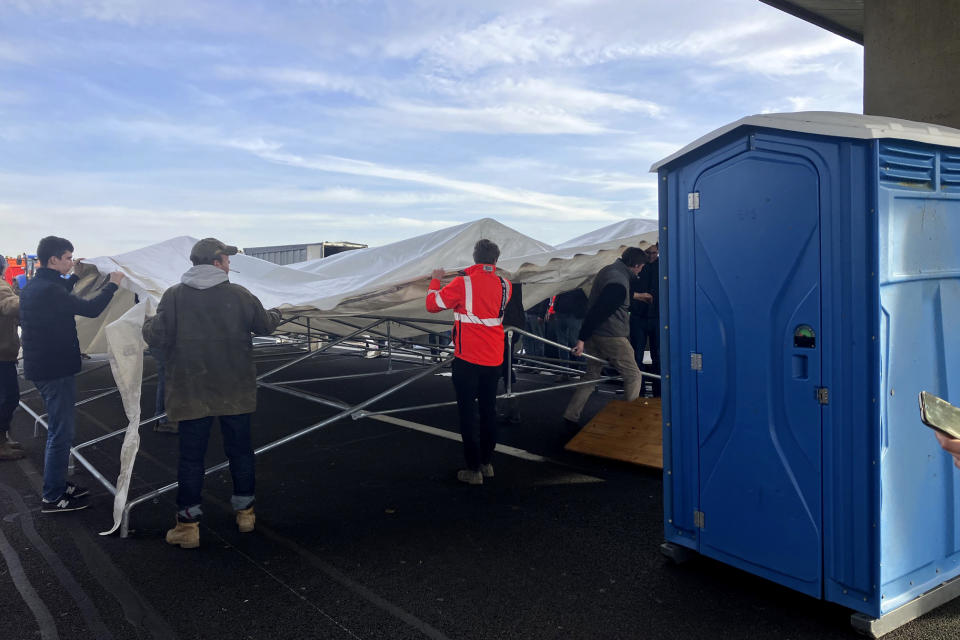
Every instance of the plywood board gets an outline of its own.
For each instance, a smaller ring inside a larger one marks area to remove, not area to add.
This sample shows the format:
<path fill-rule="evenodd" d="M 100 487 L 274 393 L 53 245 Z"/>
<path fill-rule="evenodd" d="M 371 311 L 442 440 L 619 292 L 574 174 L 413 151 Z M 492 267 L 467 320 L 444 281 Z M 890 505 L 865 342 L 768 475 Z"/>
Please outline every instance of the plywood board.
<path fill-rule="evenodd" d="M 660 398 L 640 398 L 632 402 L 612 400 L 565 446 L 566 450 L 662 469 L 662 415 Z"/>

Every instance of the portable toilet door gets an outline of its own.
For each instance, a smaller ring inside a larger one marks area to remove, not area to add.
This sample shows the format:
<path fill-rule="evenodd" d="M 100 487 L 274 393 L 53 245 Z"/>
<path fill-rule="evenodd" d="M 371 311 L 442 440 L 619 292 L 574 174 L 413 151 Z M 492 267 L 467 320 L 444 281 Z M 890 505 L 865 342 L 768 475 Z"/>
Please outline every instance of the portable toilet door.
<path fill-rule="evenodd" d="M 695 351 L 691 351 L 691 368 L 695 371 L 699 450 L 699 552 L 750 571 L 818 598 L 822 595 L 821 406 L 818 391 L 821 387 L 821 318 L 820 199 L 819 174 L 808 146 L 776 151 L 738 148 L 725 158 L 687 167 L 679 181 L 689 185 L 688 205 L 693 231 L 682 250 L 689 251 L 694 277 Z"/>

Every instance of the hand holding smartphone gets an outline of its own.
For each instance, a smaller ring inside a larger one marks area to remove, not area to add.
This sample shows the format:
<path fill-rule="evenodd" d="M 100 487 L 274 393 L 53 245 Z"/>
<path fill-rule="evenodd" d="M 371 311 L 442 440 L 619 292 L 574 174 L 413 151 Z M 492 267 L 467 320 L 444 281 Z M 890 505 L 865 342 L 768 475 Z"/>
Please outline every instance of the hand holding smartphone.
<path fill-rule="evenodd" d="M 948 402 L 926 391 L 921 391 L 919 399 L 921 419 L 924 424 L 954 439 L 960 439 L 960 409 L 952 405 Z"/>

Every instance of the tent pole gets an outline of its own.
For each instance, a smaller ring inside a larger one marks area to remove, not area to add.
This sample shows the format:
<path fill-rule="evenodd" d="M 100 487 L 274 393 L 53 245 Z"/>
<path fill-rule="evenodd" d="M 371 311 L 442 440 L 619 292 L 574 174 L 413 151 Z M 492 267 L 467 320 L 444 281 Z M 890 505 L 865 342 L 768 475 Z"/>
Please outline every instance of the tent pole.
<path fill-rule="evenodd" d="M 364 408 L 380 400 L 405 387 L 416 380 L 432 373 L 448 363 L 449 359 L 424 370 L 411 378 L 380 393 L 354 406 L 346 408 L 334 415 L 319 422 L 273 442 L 260 447 L 254 451 L 255 456 L 261 454 L 327 426 L 349 415 L 357 416 Z M 139 504 L 157 497 L 178 487 L 178 482 L 174 482 L 127 502 L 123 510 L 121 518 L 120 534 L 122 538 L 127 537 L 129 533 L 129 525 L 130 511 Z M 229 467 L 229 460 L 205 470 L 204 476 Z M 276 385 L 260 382 L 259 386 L 270 388 Z M 303 394 L 304 399 L 310 399 L 307 394 Z M 317 402 L 316 397 L 311 400 Z"/>

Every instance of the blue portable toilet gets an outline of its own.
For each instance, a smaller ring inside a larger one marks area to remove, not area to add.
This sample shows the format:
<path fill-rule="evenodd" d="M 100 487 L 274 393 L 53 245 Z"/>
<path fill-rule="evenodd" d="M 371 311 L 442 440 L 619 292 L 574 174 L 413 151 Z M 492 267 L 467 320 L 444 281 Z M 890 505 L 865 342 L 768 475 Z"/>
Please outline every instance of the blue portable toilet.
<path fill-rule="evenodd" d="M 875 637 L 960 594 L 960 474 L 919 419 L 918 394 L 924 389 L 960 405 L 960 130 L 888 118 L 829 112 L 753 115 L 716 130 L 653 166 L 659 181 L 665 552 L 692 550 L 812 596 L 854 609 L 853 625 Z"/>

